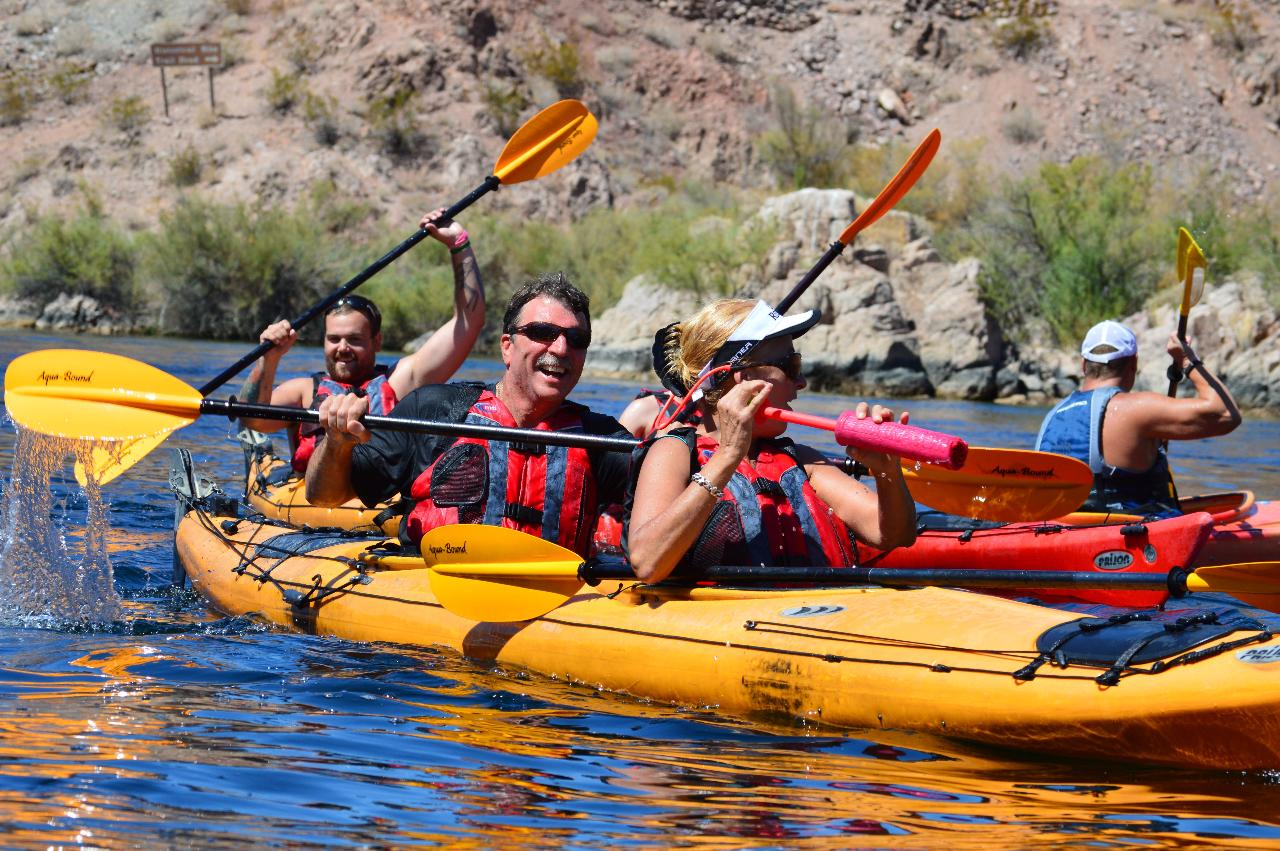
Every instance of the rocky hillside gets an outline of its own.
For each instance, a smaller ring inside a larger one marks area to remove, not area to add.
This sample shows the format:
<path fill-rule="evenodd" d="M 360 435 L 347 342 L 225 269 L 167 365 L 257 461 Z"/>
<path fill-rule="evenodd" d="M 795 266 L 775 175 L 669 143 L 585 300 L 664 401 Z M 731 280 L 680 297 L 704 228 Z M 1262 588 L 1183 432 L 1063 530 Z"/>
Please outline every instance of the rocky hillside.
<path fill-rule="evenodd" d="M 985 160 L 1006 172 L 1110 145 L 1181 171 L 1210 167 L 1246 192 L 1261 191 L 1280 159 L 1280 45 L 1275 4 L 1237 0 L 1138 3 L 965 0 L 598 0 L 593 3 L 456 0 L 446 11 L 400 0 L 0 0 L 0 52 L 6 67 L 0 179 L 0 225 L 13 226 L 27 209 L 73 204 L 77 183 L 97 189 L 111 213 L 146 227 L 185 190 L 170 179 L 174 157 L 193 149 L 204 163 L 194 187 L 218 199 L 296 199 L 319 177 L 405 218 L 483 178 L 510 128 L 539 106 L 566 94 L 583 98 L 601 117 L 600 139 L 585 162 L 553 180 L 506 193 L 500 201 L 541 216 L 570 216 L 592 206 L 637 203 L 652 182 L 694 175 L 749 187 L 773 180 L 756 159 L 752 141 L 770 125 L 769 87 L 788 83 L 803 102 L 821 109 L 849 138 L 865 142 L 916 141 L 928 127 L 940 127 L 949 143 L 979 137 Z M 158 70 L 149 64 L 150 43 L 217 40 L 228 60 L 214 78 L 216 107 L 210 108 L 204 69 L 168 70 L 170 116 L 164 118 Z M 142 115 L 120 116 L 121 100 L 139 97 Z"/>

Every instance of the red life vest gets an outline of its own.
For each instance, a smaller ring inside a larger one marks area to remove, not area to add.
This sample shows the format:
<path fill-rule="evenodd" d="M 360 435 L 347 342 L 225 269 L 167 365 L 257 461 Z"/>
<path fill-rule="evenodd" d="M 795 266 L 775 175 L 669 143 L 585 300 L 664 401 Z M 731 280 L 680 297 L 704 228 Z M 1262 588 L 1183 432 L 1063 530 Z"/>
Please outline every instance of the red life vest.
<path fill-rule="evenodd" d="M 316 410 L 324 397 L 362 391 L 369 399 L 369 413 L 376 415 L 388 414 L 399 401 L 394 390 L 389 383 L 389 369 L 384 364 L 375 365 L 375 376 L 357 387 L 337 381 L 324 372 L 313 373 L 313 400 L 310 408 Z M 299 429 L 298 445 L 293 454 L 292 467 L 298 474 L 305 474 L 310 459 L 322 434 L 321 430 L 313 424 L 303 424 Z"/>
<path fill-rule="evenodd" d="M 415 479 L 409 491 L 414 504 L 405 522 L 408 539 L 417 543 L 426 531 L 445 524 L 474 523 L 517 529 L 553 542 L 587 557 L 597 519 L 596 485 L 587 449 L 524 444 L 465 437 L 458 439 Z M 503 403 L 489 390 L 485 390 L 471 407 L 463 422 L 492 426 L 517 427 L 514 419 Z M 583 422 L 579 406 L 567 404 L 534 428 L 546 431 L 583 432 Z"/>
<path fill-rule="evenodd" d="M 857 564 L 856 547 L 849 529 L 813 488 L 803 467 L 795 460 L 789 441 L 759 440 L 756 461 L 743 460 L 732 475 L 702 532 L 681 562 L 681 567 L 695 569 L 718 564 L 744 564 L 778 566 L 816 566 L 847 567 Z M 698 436 L 694 445 L 692 428 L 683 437 L 693 450 L 694 469 L 701 469 L 719 444 L 706 436 Z"/>

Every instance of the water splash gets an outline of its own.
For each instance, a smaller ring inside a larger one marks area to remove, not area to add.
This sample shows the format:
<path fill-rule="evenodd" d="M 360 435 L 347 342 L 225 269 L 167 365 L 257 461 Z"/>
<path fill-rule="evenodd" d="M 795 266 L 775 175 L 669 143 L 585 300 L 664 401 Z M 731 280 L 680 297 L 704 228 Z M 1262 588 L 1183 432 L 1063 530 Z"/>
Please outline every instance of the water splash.
<path fill-rule="evenodd" d="M 21 624 L 57 628 L 71 624 L 106 623 L 120 618 L 123 606 L 115 590 L 107 543 L 107 510 L 97 483 L 90 480 L 82 492 L 73 482 L 57 485 L 63 496 L 55 497 L 53 480 L 65 467 L 66 455 L 72 454 L 83 463 L 91 461 L 92 443 L 48 436 L 18 427 L 12 472 L 0 504 L 0 619 Z M 68 530 L 80 520 L 79 511 L 84 510 L 82 533 L 68 535 Z"/>

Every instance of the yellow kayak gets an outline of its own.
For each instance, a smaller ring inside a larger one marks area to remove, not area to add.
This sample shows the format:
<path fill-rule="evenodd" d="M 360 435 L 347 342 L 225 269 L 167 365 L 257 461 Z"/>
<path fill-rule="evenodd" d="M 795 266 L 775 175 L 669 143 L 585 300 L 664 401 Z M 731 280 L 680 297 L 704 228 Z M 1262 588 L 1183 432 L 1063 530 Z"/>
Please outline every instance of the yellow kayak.
<path fill-rule="evenodd" d="M 1280 769 L 1280 641 L 1262 623 L 1227 605 L 1216 608 L 1218 624 L 1202 616 L 1169 630 L 1179 613 L 1155 614 L 1154 622 L 1122 616 L 1116 621 L 952 589 L 856 587 L 774 590 L 649 586 L 612 581 L 587 589 L 541 618 L 517 623 L 483 622 L 447 611 L 431 592 L 427 569 L 380 569 L 381 541 L 299 532 L 284 526 L 203 512 L 199 507 L 183 517 L 176 534 L 177 555 L 192 584 L 214 607 L 228 614 L 256 613 L 280 625 L 352 639 L 445 647 L 469 657 L 669 704 L 707 706 L 735 715 L 785 717 L 827 727 L 921 731 L 1026 751 L 1213 769 Z"/>
<path fill-rule="evenodd" d="M 315 528 L 333 528 L 358 531 L 379 531 L 389 536 L 397 535 L 402 514 L 383 504 L 369 509 L 358 500 L 352 500 L 338 507 L 324 508 L 312 505 L 305 497 L 305 484 L 301 476 L 294 472 L 288 460 L 277 458 L 269 450 L 249 459 L 245 490 L 246 500 L 253 509 L 268 519 L 281 521 L 296 526 L 309 526 Z"/>

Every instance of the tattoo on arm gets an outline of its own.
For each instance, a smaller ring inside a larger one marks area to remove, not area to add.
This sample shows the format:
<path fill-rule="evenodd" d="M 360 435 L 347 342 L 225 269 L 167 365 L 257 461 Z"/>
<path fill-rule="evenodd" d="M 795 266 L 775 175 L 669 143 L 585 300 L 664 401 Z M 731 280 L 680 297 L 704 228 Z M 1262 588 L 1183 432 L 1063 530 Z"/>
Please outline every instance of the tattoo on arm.
<path fill-rule="evenodd" d="M 258 369 L 254 369 L 246 379 L 242 385 L 239 398 L 243 401 L 254 403 L 260 403 L 259 395 L 261 383 L 261 373 Z"/>
<path fill-rule="evenodd" d="M 452 256 L 455 284 L 455 305 L 462 312 L 471 312 L 484 298 L 484 290 L 476 258 L 473 252 L 465 251 Z"/>

